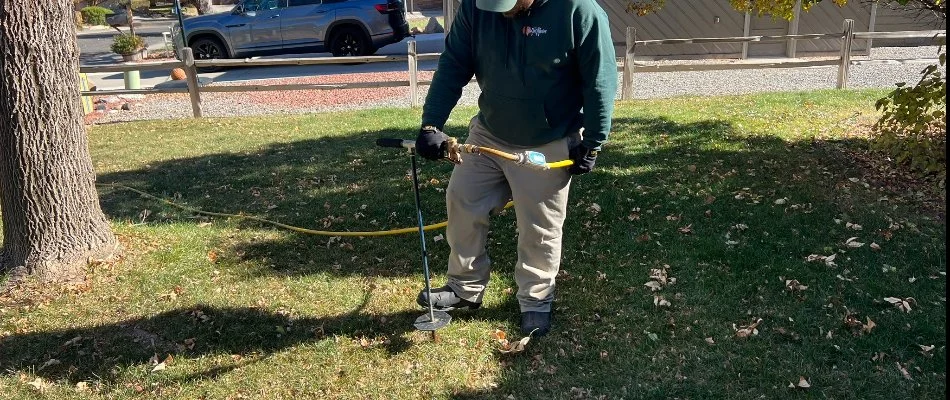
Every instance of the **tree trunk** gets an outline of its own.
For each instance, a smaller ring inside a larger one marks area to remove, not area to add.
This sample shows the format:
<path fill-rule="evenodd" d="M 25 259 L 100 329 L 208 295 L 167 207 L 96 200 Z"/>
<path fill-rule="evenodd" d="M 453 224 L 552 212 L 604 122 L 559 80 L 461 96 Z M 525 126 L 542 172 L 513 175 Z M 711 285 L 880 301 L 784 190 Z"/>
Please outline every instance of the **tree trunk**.
<path fill-rule="evenodd" d="M 88 260 L 106 258 L 118 252 L 118 244 L 100 207 L 94 184 L 95 176 L 89 154 L 80 98 L 78 76 L 78 48 L 76 44 L 71 0 L 24 1 L 16 0 L 0 0 L 0 208 L 2 212 L 3 244 L 0 254 L 0 271 L 12 270 L 14 280 L 32 275 L 43 281 L 63 281 L 81 278 Z"/>

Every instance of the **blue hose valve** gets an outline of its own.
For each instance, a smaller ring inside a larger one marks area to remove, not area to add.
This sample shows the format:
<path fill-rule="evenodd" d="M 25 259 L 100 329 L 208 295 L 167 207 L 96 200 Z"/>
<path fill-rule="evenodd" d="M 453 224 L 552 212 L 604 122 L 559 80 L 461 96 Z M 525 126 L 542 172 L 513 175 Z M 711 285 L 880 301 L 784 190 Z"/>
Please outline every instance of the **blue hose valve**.
<path fill-rule="evenodd" d="M 534 151 L 526 151 L 521 154 L 521 158 L 520 163 L 521 164 L 540 169 L 548 169 L 545 155 L 542 153 Z"/>

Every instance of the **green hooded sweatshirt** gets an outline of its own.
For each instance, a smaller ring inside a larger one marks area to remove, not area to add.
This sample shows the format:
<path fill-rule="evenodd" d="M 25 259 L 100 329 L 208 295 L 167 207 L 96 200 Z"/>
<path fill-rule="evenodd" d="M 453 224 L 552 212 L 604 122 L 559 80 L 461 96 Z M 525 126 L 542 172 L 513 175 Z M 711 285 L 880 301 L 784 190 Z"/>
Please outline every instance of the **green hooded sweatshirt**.
<path fill-rule="evenodd" d="M 475 0 L 463 0 L 446 39 L 445 46 L 424 105 L 422 123 L 442 129 L 451 111 L 461 97 L 462 89 L 474 75 L 481 90 L 478 118 L 494 136 L 510 144 L 520 146 L 537 146 L 562 138 L 584 127 L 584 146 L 598 150 L 608 137 L 617 85 L 617 70 L 615 54 L 606 13 L 594 0 L 535 0 L 530 9 L 513 18 L 506 18 L 500 13 L 483 11 L 475 7 Z"/>

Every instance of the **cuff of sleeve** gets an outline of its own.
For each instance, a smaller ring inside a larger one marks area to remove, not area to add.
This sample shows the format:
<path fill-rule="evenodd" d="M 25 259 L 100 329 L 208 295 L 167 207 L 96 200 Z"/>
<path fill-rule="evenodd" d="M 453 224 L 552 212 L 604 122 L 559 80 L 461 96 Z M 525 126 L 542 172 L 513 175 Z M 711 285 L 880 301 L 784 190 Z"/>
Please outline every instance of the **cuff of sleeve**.
<path fill-rule="evenodd" d="M 603 142 L 594 141 L 592 140 L 584 139 L 581 143 L 583 146 L 593 151 L 600 151 L 602 148 Z"/>

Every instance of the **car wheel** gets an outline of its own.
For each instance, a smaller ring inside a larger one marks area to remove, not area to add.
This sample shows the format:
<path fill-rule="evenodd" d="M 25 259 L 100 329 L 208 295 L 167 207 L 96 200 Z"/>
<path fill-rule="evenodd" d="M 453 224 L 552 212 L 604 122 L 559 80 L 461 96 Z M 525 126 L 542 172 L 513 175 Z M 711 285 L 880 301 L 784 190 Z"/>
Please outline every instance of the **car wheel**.
<path fill-rule="evenodd" d="M 226 59 L 228 56 L 226 48 L 221 42 L 216 39 L 206 37 L 192 41 L 191 47 L 193 49 L 194 59 L 199 60 Z M 201 72 L 214 72 L 222 70 L 222 67 L 203 67 L 198 69 Z"/>
<path fill-rule="evenodd" d="M 365 56 L 375 52 L 370 41 L 362 31 L 355 27 L 344 27 L 334 34 L 330 43 L 330 50 L 333 55 L 337 57 L 352 56 Z"/>

